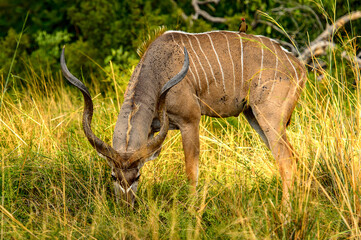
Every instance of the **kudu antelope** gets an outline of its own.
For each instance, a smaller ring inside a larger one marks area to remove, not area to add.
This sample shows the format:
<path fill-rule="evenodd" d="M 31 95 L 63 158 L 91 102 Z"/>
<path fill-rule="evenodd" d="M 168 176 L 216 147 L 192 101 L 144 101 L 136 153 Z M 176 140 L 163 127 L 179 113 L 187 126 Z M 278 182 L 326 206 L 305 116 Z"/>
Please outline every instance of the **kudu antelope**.
<path fill-rule="evenodd" d="M 194 192 L 198 178 L 199 146 L 199 124 L 201 115 L 216 117 L 238 116 L 242 111 L 250 124 L 259 134 L 272 153 L 279 165 L 280 174 L 283 182 L 283 200 L 288 199 L 295 168 L 295 161 L 292 147 L 286 138 L 286 129 L 306 79 L 305 68 L 296 58 L 286 51 L 275 41 L 263 36 L 255 36 L 242 33 L 225 31 L 216 31 L 194 34 L 169 30 L 156 39 L 149 47 L 132 74 L 115 127 L 112 147 L 105 143 L 95 136 L 90 127 L 93 110 L 92 100 L 86 87 L 69 72 L 65 64 L 64 50 L 61 57 L 61 66 L 65 77 L 83 93 L 85 101 L 83 120 L 84 131 L 91 145 L 102 155 L 106 157 L 111 167 L 116 193 L 128 202 L 133 203 L 140 174 L 139 171 L 145 162 L 158 156 L 168 129 L 180 129 L 184 151 L 186 173 Z M 158 135 L 153 137 L 158 130 Z"/>

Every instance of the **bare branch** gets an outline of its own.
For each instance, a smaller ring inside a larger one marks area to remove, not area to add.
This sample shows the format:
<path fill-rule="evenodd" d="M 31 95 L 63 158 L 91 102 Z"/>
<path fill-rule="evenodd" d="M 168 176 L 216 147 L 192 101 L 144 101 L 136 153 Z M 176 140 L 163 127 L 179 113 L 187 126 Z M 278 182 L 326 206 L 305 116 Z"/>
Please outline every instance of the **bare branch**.
<path fill-rule="evenodd" d="M 352 21 L 361 18 L 361 11 L 355 11 L 341 17 L 337 20 L 336 20 L 334 24 L 330 25 L 327 26 L 324 32 L 319 35 L 314 41 L 310 43 L 310 47 L 311 46 L 315 43 L 325 40 L 329 38 L 335 34 L 337 30 L 343 26 L 350 21 Z"/>
<path fill-rule="evenodd" d="M 313 56 L 317 56 L 326 54 L 326 50 L 329 46 L 329 48 L 334 48 L 335 46 L 335 44 L 328 41 L 321 41 L 312 45 L 308 48 L 306 48 L 298 58 L 303 62 L 305 63 L 309 62 L 312 58 Z"/>
<path fill-rule="evenodd" d="M 199 15 L 206 19 L 206 20 L 217 23 L 223 23 L 227 20 L 225 18 L 215 17 L 211 16 L 210 14 L 205 11 L 201 9 L 200 10 L 199 4 L 202 4 L 202 2 L 200 2 L 197 0 L 192 0 L 192 6 L 194 7 L 195 13 L 193 16 L 193 19 L 197 20 Z M 214 2 L 218 1 L 216 0 L 217 1 L 212 1 Z"/>
<path fill-rule="evenodd" d="M 203 1 L 198 1 L 199 6 L 200 5 L 204 4 L 213 3 L 217 4 L 221 1 L 219 0 L 205 0 Z"/>
<path fill-rule="evenodd" d="M 298 57 L 302 62 L 307 63 L 311 60 L 313 56 L 316 56 L 326 54 L 326 48 L 329 47 L 333 48 L 336 44 L 332 43 L 330 37 L 334 35 L 340 28 L 350 21 L 355 20 L 361 18 L 361 11 L 356 11 L 343 16 L 336 20 L 334 24 L 330 25 L 328 25 L 324 31 L 314 40 L 310 43 L 309 47 L 305 48 L 300 56 Z"/>
<path fill-rule="evenodd" d="M 307 64 L 307 66 L 311 71 L 315 71 L 320 74 L 322 73 L 327 66 L 327 64 L 323 61 L 319 59 L 315 60 L 317 61 L 313 61 L 309 64 Z"/>
<path fill-rule="evenodd" d="M 297 5 L 298 6 L 288 8 L 284 7 L 278 7 L 271 10 L 273 12 L 282 12 L 282 13 L 286 12 L 291 13 L 295 10 L 299 10 L 300 9 L 310 12 L 314 17 L 319 27 L 319 28 L 323 29 L 323 26 L 318 16 L 314 10 L 310 7 L 305 5 L 299 5 L 301 4 Z"/>

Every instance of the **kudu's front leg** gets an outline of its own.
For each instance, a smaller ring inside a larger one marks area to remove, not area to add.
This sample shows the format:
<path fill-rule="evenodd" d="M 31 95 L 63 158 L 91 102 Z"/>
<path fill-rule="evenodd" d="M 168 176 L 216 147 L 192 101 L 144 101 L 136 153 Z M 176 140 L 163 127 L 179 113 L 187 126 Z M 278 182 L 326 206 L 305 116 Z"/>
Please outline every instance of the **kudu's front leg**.
<path fill-rule="evenodd" d="M 198 178 L 199 146 L 199 125 L 201 117 L 201 110 L 196 96 L 194 93 L 192 88 L 188 86 L 182 86 L 180 82 L 180 85 L 173 89 L 175 94 L 169 94 L 167 99 L 168 103 L 167 107 L 170 120 L 181 130 L 183 148 L 185 156 L 185 167 L 187 176 L 191 187 L 190 191 L 195 194 Z M 177 87 L 183 90 L 178 93 Z"/>
<path fill-rule="evenodd" d="M 191 193 L 195 193 L 198 180 L 198 175 L 199 153 L 199 119 L 194 120 L 194 121 L 184 124 L 180 128 L 182 137 L 182 141 L 185 157 L 185 163 L 186 173 L 191 186 Z"/>

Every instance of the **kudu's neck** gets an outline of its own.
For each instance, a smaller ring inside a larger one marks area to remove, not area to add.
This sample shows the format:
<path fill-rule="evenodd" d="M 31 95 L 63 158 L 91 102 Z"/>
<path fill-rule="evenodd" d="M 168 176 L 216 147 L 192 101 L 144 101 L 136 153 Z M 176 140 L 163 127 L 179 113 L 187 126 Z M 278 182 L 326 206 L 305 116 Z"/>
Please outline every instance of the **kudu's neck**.
<path fill-rule="evenodd" d="M 123 106 L 122 105 L 114 131 L 113 146 L 118 152 L 126 152 L 133 151 L 138 149 L 147 142 L 151 127 L 152 121 L 156 114 L 158 101 L 157 101 L 160 90 L 160 84 L 157 84 L 152 77 L 152 73 L 147 74 L 143 74 L 143 72 L 148 72 L 143 64 L 139 64 L 133 74 L 125 94 Z"/>
<path fill-rule="evenodd" d="M 164 35 L 153 42 L 137 66 L 133 73 L 125 95 L 125 99 L 116 123 L 113 141 L 113 147 L 119 152 L 127 152 L 136 150 L 147 143 L 148 137 L 151 130 L 151 125 L 153 120 L 157 115 L 160 93 L 163 86 L 171 79 L 177 75 L 181 71 L 183 63 L 185 62 L 183 50 L 171 42 L 171 36 Z M 187 59 L 188 67 L 190 62 Z"/>

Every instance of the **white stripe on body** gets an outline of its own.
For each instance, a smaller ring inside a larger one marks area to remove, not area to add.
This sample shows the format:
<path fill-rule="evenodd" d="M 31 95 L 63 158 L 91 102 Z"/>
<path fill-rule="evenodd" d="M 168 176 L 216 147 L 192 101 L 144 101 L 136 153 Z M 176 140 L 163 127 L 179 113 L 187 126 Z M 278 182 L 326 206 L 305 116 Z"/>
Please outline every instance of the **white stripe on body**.
<path fill-rule="evenodd" d="M 216 87 L 217 87 L 217 83 L 212 67 L 205 53 L 204 52 L 198 39 L 197 36 L 193 36 L 197 41 L 200 49 L 204 56 L 210 68 L 213 78 L 215 82 Z"/>
<path fill-rule="evenodd" d="M 270 97 L 271 96 L 274 89 L 275 84 L 277 80 L 278 63 L 278 59 L 277 52 L 276 48 L 273 42 L 271 41 L 272 46 L 273 46 L 275 58 L 276 58 L 275 71 L 275 73 L 273 83 L 271 88 L 270 93 L 268 97 L 269 99 Z"/>
<path fill-rule="evenodd" d="M 230 57 L 232 65 L 233 71 L 233 81 L 234 79 L 233 83 L 234 93 L 236 93 L 235 86 L 236 79 L 235 76 L 235 68 L 232 55 L 231 56 L 231 52 L 228 38 L 226 34 L 222 33 L 222 35 L 226 38 L 227 42 L 228 50 Z"/>
<path fill-rule="evenodd" d="M 277 40 L 267 37 L 263 35 L 253 35 L 256 37 L 261 38 L 261 37 L 269 39 L 269 40 L 278 44 L 280 44 Z M 288 52 L 288 51 L 286 48 L 285 50 Z"/>
<path fill-rule="evenodd" d="M 198 79 L 198 85 L 201 91 L 201 86 L 200 79 L 199 77 L 197 68 L 195 64 L 191 55 L 192 54 L 189 54 L 189 58 L 191 61 L 193 65 L 197 75 Z M 191 69 L 191 67 L 188 68 L 190 69 L 192 74 L 195 81 L 196 86 L 197 85 L 197 81 L 194 74 Z M 180 37 L 183 47 L 185 47 L 185 45 L 183 41 L 181 34 Z"/>
<path fill-rule="evenodd" d="M 295 72 L 296 76 L 297 84 L 298 82 L 298 75 L 296 70 L 294 66 L 290 60 L 287 53 L 285 51 L 284 53 L 288 61 L 292 67 Z"/>
<path fill-rule="evenodd" d="M 297 87 L 294 88 L 294 92 L 293 95 L 295 95 L 297 91 L 299 85 L 299 81 L 298 76 L 296 69 L 289 58 L 287 53 L 285 51 L 284 54 L 285 54 L 288 61 L 291 65 L 295 73 L 296 77 L 296 83 Z"/>
<path fill-rule="evenodd" d="M 183 53 L 184 53 L 184 48 L 181 47 L 175 40 L 173 34 L 171 34 L 172 38 L 174 43 L 177 44 Z M 191 68 L 191 64 L 189 67 L 189 69 L 193 77 L 195 83 L 197 86 L 197 81 L 193 72 Z M 191 57 L 189 53 L 189 58 L 193 64 L 194 66 L 194 68 L 197 72 L 197 69 L 194 63 L 192 58 Z M 199 84 L 199 86 L 201 90 L 201 86 Z M 182 42 L 182 43 L 184 47 L 183 40 Z M 199 75 L 198 78 L 199 80 Z"/>
<path fill-rule="evenodd" d="M 241 53 L 241 71 L 242 69 L 241 78 L 241 91 L 243 90 L 244 76 L 244 68 L 243 53 L 243 44 L 242 37 L 240 37 Z"/>
<path fill-rule="evenodd" d="M 244 76 L 244 59 L 243 55 L 244 55 L 243 43 L 242 38 L 238 32 L 233 31 L 229 31 L 219 30 L 201 33 L 189 33 L 181 31 L 174 31 L 170 30 L 172 31 L 167 31 L 163 34 L 168 34 L 177 33 L 181 35 L 185 35 L 188 39 L 191 45 L 190 35 L 191 36 L 195 37 L 197 41 L 201 51 L 210 67 L 216 86 L 217 84 L 213 71 L 212 67 L 200 44 L 199 40 L 197 35 L 207 35 L 213 32 L 218 32 L 225 36 L 227 40 L 227 45 L 230 49 L 228 38 L 226 33 L 231 33 L 236 34 L 237 37 L 240 37 L 241 53 L 241 89 L 243 88 Z M 281 46 L 279 46 L 285 54 L 288 61 L 294 70 L 298 86 L 300 80 L 297 71 L 295 67 L 291 61 L 288 56 L 289 51 Z M 280 44 L 277 40 L 262 36 L 263 35 L 253 35 L 259 38 L 263 44 L 262 37 L 270 40 L 272 44 L 276 56 L 277 56 L 277 47 L 274 43 Z M 202 64 L 199 58 L 194 49 L 193 50 L 202 69 L 205 74 L 207 83 L 208 91 L 209 93 L 209 84 L 208 79 Z M 278 66 L 280 63 L 279 57 L 276 57 L 276 64 L 275 74 L 274 78 L 277 79 Z M 263 62 L 263 58 L 264 50 L 262 45 L 262 56 L 261 69 L 259 79 L 259 84 L 262 74 Z M 235 68 L 233 59 L 229 48 L 228 50 L 232 61 L 232 65 L 234 72 L 234 80 L 235 78 Z M 191 60 L 193 64 L 196 71 L 198 77 L 198 81 L 200 82 L 199 75 L 197 69 L 193 60 Z M 271 94 L 274 89 L 274 82 L 271 89 Z M 302 74 L 301 79 L 304 78 Z M 213 50 L 214 47 L 212 43 Z M 217 54 L 215 50 L 213 51 Z M 193 73 L 194 80 L 195 77 Z"/>
<path fill-rule="evenodd" d="M 302 67 L 297 64 L 298 66 L 295 67 L 291 62 L 292 62 L 288 57 L 287 55 L 287 58 L 291 64 L 294 70 L 296 75 L 296 80 L 297 80 L 296 84 L 297 86 L 298 87 L 294 88 L 294 94 L 292 95 L 296 95 L 297 93 L 298 88 L 302 86 L 299 84 L 305 83 L 301 81 L 304 79 L 304 70 L 303 72 Z M 301 74 L 299 77 L 298 75 L 296 67 L 300 68 Z"/>
<path fill-rule="evenodd" d="M 280 44 L 280 47 L 283 51 L 287 53 L 291 53 L 291 52 L 282 46 Z"/>
<path fill-rule="evenodd" d="M 289 58 L 288 55 L 288 53 L 290 53 L 289 51 L 281 46 L 280 46 L 288 61 L 292 67 L 295 73 L 296 79 L 296 83 L 294 83 L 298 86 L 295 88 L 294 87 L 294 91 L 293 95 L 295 95 L 297 92 L 297 90 L 299 86 L 299 79 L 297 71 L 292 62 Z M 290 81 L 292 80 L 291 78 Z"/>
<path fill-rule="evenodd" d="M 280 44 L 281 43 L 276 40 L 271 38 L 268 38 L 268 37 L 261 35 L 254 35 L 255 37 L 259 37 L 260 38 L 261 37 L 269 39 L 271 42 L 275 42 L 275 43 L 279 44 L 280 48 L 285 52 L 290 53 L 291 53 L 291 52 L 282 46 Z"/>
<path fill-rule="evenodd" d="M 224 92 L 226 92 L 225 81 L 223 69 L 219 59 L 219 57 L 214 47 L 214 45 L 211 37 L 208 33 L 207 35 L 210 41 L 217 60 L 221 71 L 223 83 L 223 88 Z"/>
<path fill-rule="evenodd" d="M 261 78 L 262 76 L 264 56 L 264 52 L 263 45 L 264 45 L 261 37 L 258 37 L 261 42 L 261 63 L 259 77 L 258 82 L 258 86 L 260 86 Z"/>
<path fill-rule="evenodd" d="M 207 75 L 205 70 L 195 50 L 194 49 L 190 39 L 188 36 L 188 35 L 185 34 L 186 38 L 187 36 L 188 42 L 189 42 L 192 49 L 203 71 L 205 76 L 207 85 L 207 90 L 209 94 L 209 83 Z M 197 73 L 198 75 L 198 70 Z M 200 80 L 199 83 L 200 85 Z M 199 75 L 198 76 L 199 78 Z"/>

